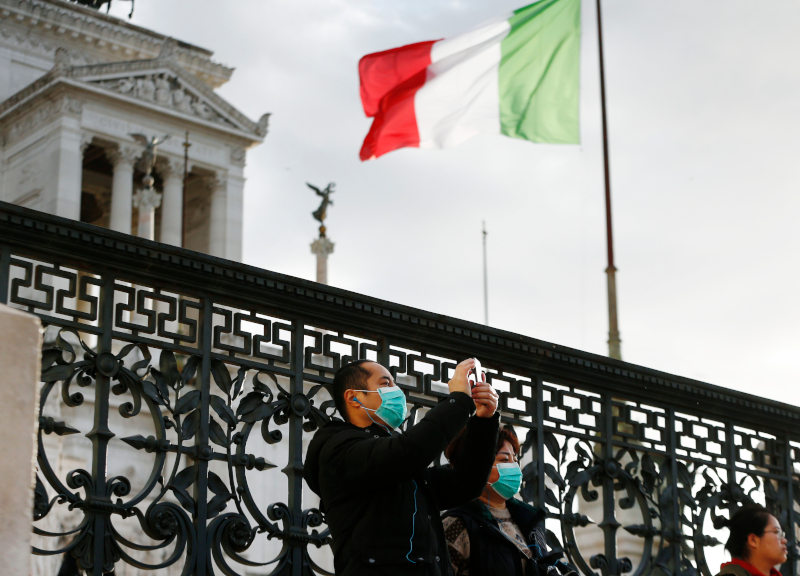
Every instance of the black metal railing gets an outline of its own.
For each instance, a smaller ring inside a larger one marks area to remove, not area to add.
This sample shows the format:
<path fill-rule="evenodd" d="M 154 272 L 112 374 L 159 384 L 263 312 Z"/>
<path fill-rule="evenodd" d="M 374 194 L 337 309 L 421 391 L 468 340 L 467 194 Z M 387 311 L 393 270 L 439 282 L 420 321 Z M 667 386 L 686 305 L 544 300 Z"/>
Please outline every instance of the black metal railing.
<path fill-rule="evenodd" d="M 790 557 L 782 574 L 798 576 L 796 546 L 800 512 L 798 408 L 552 344 L 0 203 L 0 301 L 39 315 L 47 328 L 43 353 L 34 554 L 61 559 L 66 553 L 91 575 L 147 568 L 162 574 L 310 574 L 330 571 L 329 536 L 315 498 L 303 485 L 304 443 L 334 412 L 326 387 L 342 362 L 367 357 L 389 366 L 412 403 L 408 426 L 447 393 L 445 383 L 458 360 L 475 355 L 488 367 L 488 378 L 501 393 L 502 420 L 515 427 L 522 440 L 524 482 L 521 497 L 547 510 L 550 547 L 561 547 L 584 574 L 715 574 L 728 514 L 749 500 L 766 505 L 781 523 L 789 538 Z"/>

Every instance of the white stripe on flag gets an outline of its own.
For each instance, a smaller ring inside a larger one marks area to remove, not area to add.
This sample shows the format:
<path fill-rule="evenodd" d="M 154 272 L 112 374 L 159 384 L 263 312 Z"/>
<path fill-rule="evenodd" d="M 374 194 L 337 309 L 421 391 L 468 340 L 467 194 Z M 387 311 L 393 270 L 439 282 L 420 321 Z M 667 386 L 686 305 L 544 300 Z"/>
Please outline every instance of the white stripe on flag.
<path fill-rule="evenodd" d="M 485 26 L 464 34 L 437 42 L 432 46 L 431 57 L 432 63 L 428 68 L 426 82 L 415 95 L 415 110 L 421 148 L 448 148 L 453 147 L 481 132 L 500 133 L 499 105 L 499 65 L 501 57 L 501 44 L 511 28 L 507 20 Z"/>

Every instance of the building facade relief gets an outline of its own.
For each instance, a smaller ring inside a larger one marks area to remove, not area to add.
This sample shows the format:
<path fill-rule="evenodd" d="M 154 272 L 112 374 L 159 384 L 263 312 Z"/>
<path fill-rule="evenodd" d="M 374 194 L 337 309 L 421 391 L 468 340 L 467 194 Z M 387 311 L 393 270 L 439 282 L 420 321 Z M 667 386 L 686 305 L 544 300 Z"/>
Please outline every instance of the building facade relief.
<path fill-rule="evenodd" d="M 164 73 L 158 74 L 148 74 L 140 76 L 131 76 L 120 79 L 109 80 L 95 83 L 104 88 L 124 95 L 170 108 L 182 113 L 192 115 L 210 121 L 236 128 L 234 124 L 218 113 L 214 111 L 206 101 L 183 86 L 178 78 Z"/>

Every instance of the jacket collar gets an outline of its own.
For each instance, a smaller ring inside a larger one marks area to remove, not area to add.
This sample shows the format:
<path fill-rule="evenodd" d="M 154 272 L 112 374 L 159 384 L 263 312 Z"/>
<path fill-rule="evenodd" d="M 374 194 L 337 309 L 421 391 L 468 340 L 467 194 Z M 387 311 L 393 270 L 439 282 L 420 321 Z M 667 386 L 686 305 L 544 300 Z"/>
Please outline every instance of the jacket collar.
<path fill-rule="evenodd" d="M 320 429 L 318 433 L 320 436 L 331 435 L 347 430 L 364 432 L 373 435 L 377 434 L 382 437 L 387 437 L 395 434 L 390 434 L 387 430 L 380 426 L 373 423 L 365 428 L 360 427 L 353 424 L 334 417 Z"/>
<path fill-rule="evenodd" d="M 511 498 L 505 502 L 513 520 L 524 534 L 529 534 L 536 526 L 540 522 L 545 518 L 545 512 L 537 507 L 532 506 L 517 499 Z M 464 514 L 478 521 L 486 522 L 493 526 L 497 526 L 497 522 L 487 506 L 479 500 L 475 499 L 462 507 Z"/>

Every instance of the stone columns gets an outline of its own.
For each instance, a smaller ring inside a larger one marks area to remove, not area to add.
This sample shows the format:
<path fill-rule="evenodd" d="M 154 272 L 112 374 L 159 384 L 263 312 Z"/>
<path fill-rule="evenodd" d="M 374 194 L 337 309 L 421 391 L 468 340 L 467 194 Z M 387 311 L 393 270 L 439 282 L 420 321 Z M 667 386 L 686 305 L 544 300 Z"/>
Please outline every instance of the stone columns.
<path fill-rule="evenodd" d="M 0 404 L 3 408 L 3 424 L 0 428 L 0 444 L 3 448 L 0 464 L 0 475 L 3 480 L 3 487 L 0 491 L 0 540 L 3 544 L 0 548 L 0 565 L 4 574 L 29 574 L 31 563 L 31 547 L 36 447 L 36 436 L 38 428 L 38 398 L 42 333 L 40 320 L 35 316 L 0 304 Z"/>
<path fill-rule="evenodd" d="M 210 189 L 211 203 L 210 201 L 209 228 L 209 242 L 208 253 L 213 256 L 224 258 L 229 257 L 226 253 L 227 219 L 227 180 L 224 174 L 219 173 L 214 177 L 209 177 L 207 183 Z"/>
<path fill-rule="evenodd" d="M 183 230 L 183 180 L 184 170 L 183 161 L 169 159 L 159 164 L 159 171 L 163 179 L 163 195 L 161 213 L 161 220 L 160 241 L 175 246 L 181 246 Z"/>
<path fill-rule="evenodd" d="M 113 174 L 111 209 L 109 229 L 131 234 L 132 212 L 133 175 L 135 162 L 138 155 L 135 149 L 120 145 L 118 148 L 106 152 L 113 165 L 114 169 Z"/>
<path fill-rule="evenodd" d="M 327 259 L 334 249 L 334 245 L 325 235 L 321 230 L 319 237 L 311 243 L 311 250 L 317 257 L 316 282 L 323 284 L 328 284 L 327 271 Z M 320 228 L 324 228 L 322 225 Z"/>

